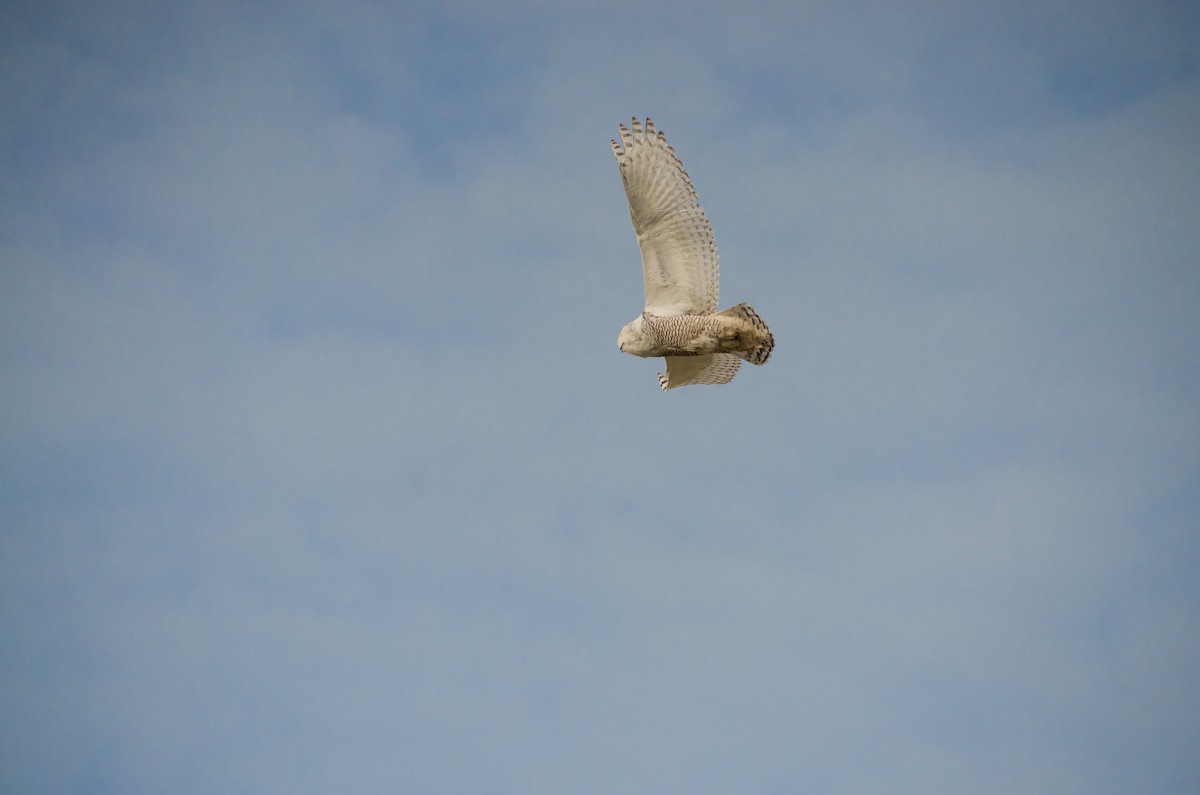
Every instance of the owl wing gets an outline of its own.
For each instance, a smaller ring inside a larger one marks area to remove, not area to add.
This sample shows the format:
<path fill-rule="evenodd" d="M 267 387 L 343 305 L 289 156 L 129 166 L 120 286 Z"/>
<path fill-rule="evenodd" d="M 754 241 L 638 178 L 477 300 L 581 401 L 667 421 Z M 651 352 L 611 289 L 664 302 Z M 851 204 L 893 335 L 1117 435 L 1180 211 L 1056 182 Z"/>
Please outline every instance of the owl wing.
<path fill-rule="evenodd" d="M 718 257 L 713 232 L 700 204 L 695 190 L 678 156 L 650 119 L 646 118 L 645 129 L 636 117 L 631 123 L 632 131 L 620 124 L 620 144 L 615 139 L 612 144 L 630 207 L 630 214 L 642 255 L 645 287 L 645 310 L 653 315 L 710 314 L 717 309 L 719 277 Z"/>
<path fill-rule="evenodd" d="M 661 388 L 665 391 L 676 387 L 699 384 L 723 384 L 729 382 L 737 374 L 741 361 L 736 355 L 722 353 L 697 356 L 666 356 L 667 373 L 658 375 Z"/>

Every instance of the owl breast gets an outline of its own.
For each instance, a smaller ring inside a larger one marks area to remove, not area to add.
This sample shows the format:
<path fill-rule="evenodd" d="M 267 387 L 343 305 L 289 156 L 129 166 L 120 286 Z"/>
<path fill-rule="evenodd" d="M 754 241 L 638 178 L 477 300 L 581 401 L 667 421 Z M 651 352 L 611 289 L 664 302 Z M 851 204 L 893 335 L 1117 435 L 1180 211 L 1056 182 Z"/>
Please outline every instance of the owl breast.
<path fill-rule="evenodd" d="M 658 317 L 648 315 L 645 320 L 645 331 L 654 337 L 655 356 L 686 356 L 701 355 L 722 350 L 720 343 L 721 336 L 720 319 L 710 315 L 682 315 Z"/>

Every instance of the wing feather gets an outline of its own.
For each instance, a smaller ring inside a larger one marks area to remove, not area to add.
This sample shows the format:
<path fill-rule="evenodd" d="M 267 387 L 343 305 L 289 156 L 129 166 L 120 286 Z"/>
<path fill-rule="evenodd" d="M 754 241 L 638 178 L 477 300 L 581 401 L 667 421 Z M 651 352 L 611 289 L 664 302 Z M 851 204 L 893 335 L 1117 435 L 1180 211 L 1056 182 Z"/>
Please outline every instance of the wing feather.
<path fill-rule="evenodd" d="M 718 308 L 719 266 L 714 236 L 691 181 L 676 153 L 650 119 L 646 118 L 645 129 L 635 117 L 629 129 L 620 124 L 620 144 L 615 139 L 612 144 L 630 207 L 630 214 L 642 255 L 646 298 L 645 310 L 654 315 L 710 314 Z"/>
<path fill-rule="evenodd" d="M 736 355 L 721 353 L 696 356 L 664 356 L 668 372 L 659 374 L 659 382 L 663 391 L 682 386 L 701 384 L 723 384 L 729 382 L 737 374 L 741 361 Z"/>

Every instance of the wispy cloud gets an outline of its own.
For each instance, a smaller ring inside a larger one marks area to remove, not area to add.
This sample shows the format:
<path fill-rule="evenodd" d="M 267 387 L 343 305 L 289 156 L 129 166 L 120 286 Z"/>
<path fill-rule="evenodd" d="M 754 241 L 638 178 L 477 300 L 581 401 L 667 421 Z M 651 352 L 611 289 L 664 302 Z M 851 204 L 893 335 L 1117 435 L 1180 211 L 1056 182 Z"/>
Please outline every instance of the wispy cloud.
<path fill-rule="evenodd" d="M 1027 5 L 1000 14 L 933 3 L 918 9 L 651 7 L 303 7 L 281 10 L 28 8 L 6 10 L 0 109 L 0 369 L 0 648 L 0 778 L 6 790 L 149 791 L 396 789 L 411 791 L 1193 791 L 1200 597 L 1196 585 L 1198 306 L 1196 14 L 1176 8 L 1115 3 Z M 642 304 L 637 248 L 607 143 L 619 120 L 651 113 L 682 154 L 717 232 L 726 302 L 753 301 L 780 340 L 771 364 L 727 387 L 658 394 L 653 367 L 616 352 L 616 331 Z"/>

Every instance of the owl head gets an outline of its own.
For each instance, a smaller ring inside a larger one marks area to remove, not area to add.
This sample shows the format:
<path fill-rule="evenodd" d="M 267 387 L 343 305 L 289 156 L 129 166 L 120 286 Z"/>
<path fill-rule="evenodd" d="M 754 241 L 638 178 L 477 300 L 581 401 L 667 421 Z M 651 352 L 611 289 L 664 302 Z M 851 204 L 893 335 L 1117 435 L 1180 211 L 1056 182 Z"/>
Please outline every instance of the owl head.
<path fill-rule="evenodd" d="M 644 326 L 644 313 L 624 326 L 621 330 L 618 337 L 618 348 L 625 353 L 645 357 L 654 356 L 656 343 L 652 335 L 648 334 Z"/>

